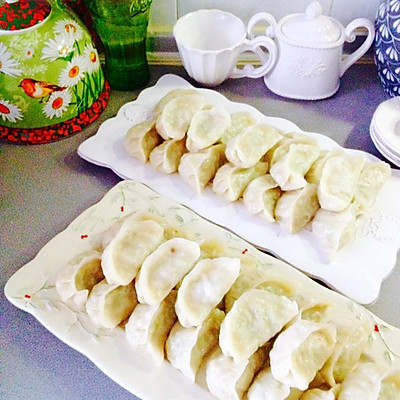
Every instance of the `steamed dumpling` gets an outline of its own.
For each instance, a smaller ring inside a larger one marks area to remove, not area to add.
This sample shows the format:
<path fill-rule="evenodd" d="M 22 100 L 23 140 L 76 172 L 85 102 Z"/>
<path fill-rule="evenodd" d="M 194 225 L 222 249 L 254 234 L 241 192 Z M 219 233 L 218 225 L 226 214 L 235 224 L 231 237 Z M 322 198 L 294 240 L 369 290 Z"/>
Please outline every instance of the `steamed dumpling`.
<path fill-rule="evenodd" d="M 225 131 L 221 138 L 221 142 L 226 145 L 229 141 L 237 135 L 256 123 L 256 121 L 249 111 L 239 111 L 231 114 L 231 122 L 229 126 Z"/>
<path fill-rule="evenodd" d="M 276 204 L 282 193 L 282 191 L 270 174 L 266 174 L 253 179 L 248 185 L 243 194 L 243 202 L 247 210 L 252 214 L 259 215 L 266 219 L 269 222 L 275 222 L 275 210 Z"/>
<path fill-rule="evenodd" d="M 196 194 L 200 195 L 203 191 L 205 187 L 214 177 L 218 169 L 226 162 L 225 153 L 225 146 L 222 144 L 217 144 L 193 153 L 185 153 L 181 158 L 178 170 L 180 177 L 195 190 Z"/>
<path fill-rule="evenodd" d="M 275 335 L 290 321 L 298 314 L 298 307 L 296 303 L 283 296 L 278 295 L 259 289 L 250 289 L 244 293 L 233 305 L 231 309 L 227 314 L 221 326 L 220 337 L 220 346 L 224 354 L 233 358 L 236 362 L 240 362 L 250 357 L 258 348 L 262 346 Z"/>
<path fill-rule="evenodd" d="M 327 160 L 332 157 L 344 154 L 342 149 L 336 148 L 330 150 L 321 150 L 319 155 L 305 175 L 306 182 L 312 183 L 319 184 L 324 166 Z"/>
<path fill-rule="evenodd" d="M 318 188 L 318 197 L 321 207 L 327 210 L 338 212 L 342 211 L 350 205 L 355 195 L 361 171 L 365 163 L 365 158 L 361 156 L 347 155 L 345 155 L 332 157 L 327 160 L 324 166 Z"/>
<path fill-rule="evenodd" d="M 103 280 L 94 286 L 90 294 L 86 303 L 86 310 L 89 316 L 96 325 L 105 328 L 114 328 L 129 317 L 135 307 L 138 303 L 133 283 L 126 285 L 110 284 L 105 280 Z"/>
<path fill-rule="evenodd" d="M 185 138 L 178 140 L 167 140 L 152 150 L 149 156 L 149 160 L 152 167 L 163 173 L 170 174 L 178 171 L 178 168 L 181 158 L 186 151 Z"/>
<path fill-rule="evenodd" d="M 318 156 L 320 151 L 318 147 L 314 145 L 301 143 L 291 143 L 283 153 L 279 157 L 276 155 L 279 149 L 275 152 L 273 164 L 271 164 L 270 171 L 271 175 L 281 188 L 282 190 L 286 191 L 299 189 L 305 186 L 307 183 L 305 176 L 308 171 Z"/>
<path fill-rule="evenodd" d="M 281 196 L 278 200 L 275 209 L 275 217 L 278 223 L 282 225 L 288 233 L 297 233 L 307 225 L 312 219 L 320 207 L 318 200 L 317 189 L 317 185 L 313 184 L 307 183 L 305 187 L 301 189 L 285 192 Z"/>
<path fill-rule="evenodd" d="M 166 356 L 173 366 L 183 372 L 185 376 L 194 382 L 198 371 L 207 353 L 213 349 L 218 343 L 219 331 L 220 325 L 225 315 L 223 311 L 215 308 L 210 313 L 204 321 L 198 327 L 185 328 L 177 321 L 170 332 L 165 345 Z"/>
<path fill-rule="evenodd" d="M 229 141 L 226 147 L 226 156 L 229 161 L 236 166 L 244 168 L 248 168 L 256 164 L 263 157 L 265 153 L 275 145 L 282 137 L 277 128 L 266 124 L 257 124 L 249 127 Z"/>
<path fill-rule="evenodd" d="M 175 311 L 176 290 L 172 290 L 159 304 L 151 305 L 138 303 L 125 326 L 125 332 L 128 343 L 134 348 L 141 348 L 148 352 L 152 357 L 156 365 L 160 365 L 164 357 L 164 349 L 165 343 L 170 332 L 177 319 Z"/>
<path fill-rule="evenodd" d="M 158 117 L 162 112 L 165 106 L 171 101 L 178 98 L 188 96 L 199 96 L 200 93 L 196 91 L 197 90 L 191 88 L 187 89 L 181 88 L 176 88 L 178 89 L 173 89 L 168 92 L 158 101 L 153 110 L 153 114 L 154 118 Z"/>
<path fill-rule="evenodd" d="M 159 304 L 192 268 L 200 256 L 200 247 L 198 243 L 184 238 L 177 237 L 169 240 L 163 243 L 151 254 L 145 259 L 139 271 L 135 281 L 135 286 L 139 302 L 153 305 Z"/>
<path fill-rule="evenodd" d="M 180 92 L 177 95 L 171 94 L 165 99 L 160 101 L 155 110 L 156 118 L 156 127 L 157 131 L 164 140 L 174 139 L 175 140 L 179 140 L 184 138 L 189 128 L 189 126 L 195 113 L 203 108 L 205 104 L 205 97 L 198 91 L 190 90 L 192 91 Z"/>
<path fill-rule="evenodd" d="M 257 351 L 248 358 L 239 362 L 235 362 L 231 357 L 224 355 L 218 346 L 207 361 L 206 370 L 206 381 L 209 391 L 217 398 L 221 400 L 241 400 L 248 389 L 254 377 L 261 368 L 266 358 L 266 351 L 262 348 Z"/>
<path fill-rule="evenodd" d="M 133 126 L 129 129 L 125 137 L 124 145 L 126 150 L 128 154 L 143 163 L 146 163 L 152 150 L 163 142 L 163 140 L 155 128 L 155 121 L 144 121 Z"/>
<path fill-rule="evenodd" d="M 77 306 L 80 307 L 84 305 L 92 288 L 104 278 L 101 263 L 101 253 L 95 250 L 91 250 L 80 254 L 69 262 L 65 267 L 61 269 L 57 276 L 55 286 L 57 291 L 64 302 L 70 301 Z"/>
<path fill-rule="evenodd" d="M 216 143 L 223 136 L 224 132 L 230 125 L 230 115 L 226 109 L 216 106 L 212 106 L 211 108 L 207 108 L 199 111 L 194 115 L 190 124 L 187 134 L 187 139 L 186 143 L 187 149 L 191 152 L 196 152 L 206 148 Z"/>
<path fill-rule="evenodd" d="M 385 373 L 382 378 L 380 388 L 378 400 L 400 400 L 400 368 L 398 367 L 390 370 Z"/>
<path fill-rule="evenodd" d="M 202 259 L 196 265 L 184 278 L 178 292 L 176 307 L 178 318 L 182 326 L 187 327 L 197 326 L 201 324 L 213 308 L 218 305 L 233 283 L 239 274 L 240 268 L 240 262 L 239 258 L 221 257 L 211 259 Z"/>
<path fill-rule="evenodd" d="M 156 249 L 164 237 L 164 228 L 156 222 L 152 220 L 137 220 L 131 217 L 124 221 L 117 234 L 110 242 L 104 250 L 102 256 L 102 266 L 104 275 L 108 283 L 113 284 L 126 285 L 134 279 L 145 258 Z"/>
<path fill-rule="evenodd" d="M 321 208 L 317 211 L 311 223 L 311 228 L 313 236 L 315 237 L 324 256 L 328 261 L 332 260 L 334 256 L 340 249 L 354 241 L 356 233 L 356 222 L 355 209 L 351 205 L 340 212 L 329 211 Z"/>
<path fill-rule="evenodd" d="M 241 168 L 229 163 L 224 164 L 217 172 L 214 178 L 212 188 L 214 192 L 226 200 L 232 202 L 238 200 L 242 195 L 250 182 L 257 177 L 266 174 L 268 167 L 268 163 L 259 162 L 251 168 Z"/>
<path fill-rule="evenodd" d="M 270 353 L 271 370 L 274 378 L 283 383 L 301 390 L 306 390 L 311 382 L 315 377 L 333 351 L 336 341 L 336 331 L 332 324 L 325 324 L 315 323 L 303 320 L 298 320 L 284 330 L 276 339 Z"/>
<path fill-rule="evenodd" d="M 366 163 L 362 169 L 356 188 L 354 198 L 354 202 L 360 212 L 364 212 L 370 208 L 377 196 L 377 194 L 391 175 L 391 169 L 388 163 L 382 162 Z"/>

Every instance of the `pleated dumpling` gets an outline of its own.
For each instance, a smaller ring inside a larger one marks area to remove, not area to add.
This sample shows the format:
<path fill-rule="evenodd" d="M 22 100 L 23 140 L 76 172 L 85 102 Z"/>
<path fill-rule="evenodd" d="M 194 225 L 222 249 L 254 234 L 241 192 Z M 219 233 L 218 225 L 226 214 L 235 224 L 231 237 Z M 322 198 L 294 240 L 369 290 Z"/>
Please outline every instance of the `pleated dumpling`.
<path fill-rule="evenodd" d="M 296 302 L 292 301 L 285 297 L 260 289 L 250 289 L 242 294 L 240 298 L 236 300 L 231 309 L 227 314 L 221 326 L 220 337 L 220 346 L 224 354 L 233 358 L 237 363 L 247 359 L 260 347 L 282 330 L 282 328 L 298 314 L 298 307 Z"/>
<path fill-rule="evenodd" d="M 259 123 L 251 126 L 238 134 L 227 143 L 226 150 L 227 159 L 233 164 L 239 167 L 248 168 L 256 164 L 265 154 L 269 150 L 279 141 L 282 137 L 278 129 L 270 125 Z"/>
<path fill-rule="evenodd" d="M 277 201 L 275 209 L 275 217 L 277 222 L 282 225 L 287 232 L 292 233 L 297 233 L 307 225 L 312 219 L 320 207 L 317 192 L 317 185 L 315 184 L 307 183 L 306 186 L 300 189 L 286 192 L 283 193 Z"/>
<path fill-rule="evenodd" d="M 187 88 L 175 88 L 177 89 L 173 89 L 168 92 L 158 101 L 153 110 L 153 117 L 155 118 L 159 116 L 162 112 L 165 106 L 172 100 L 180 97 L 189 96 L 199 96 L 199 92 L 198 92 L 194 89 L 190 88 L 186 89 Z"/>
<path fill-rule="evenodd" d="M 125 220 L 115 237 L 109 243 L 102 253 L 102 266 L 104 275 L 108 283 L 113 284 L 126 285 L 134 279 L 145 258 L 158 247 L 164 237 L 164 228 L 159 224 L 152 220 L 136 220 L 134 216 Z"/>
<path fill-rule="evenodd" d="M 114 328 L 129 317 L 138 303 L 133 283 L 133 281 L 127 285 L 110 284 L 105 280 L 103 280 L 94 286 L 91 292 L 86 303 L 86 310 L 89 316 L 96 325 L 105 328 Z"/>
<path fill-rule="evenodd" d="M 205 108 L 195 113 L 190 124 L 187 134 L 187 139 L 186 143 L 187 149 L 191 152 L 196 152 L 212 145 L 219 141 L 230 124 L 230 115 L 226 109 L 218 106 L 213 106 L 209 108 Z"/>
<path fill-rule="evenodd" d="M 159 304 L 151 305 L 138 303 L 125 326 L 125 332 L 128 343 L 134 348 L 139 348 L 144 350 L 151 355 L 156 365 L 160 365 L 165 356 L 164 351 L 165 343 L 170 332 L 177 319 L 175 311 L 176 290 L 172 290 Z"/>
<path fill-rule="evenodd" d="M 333 325 L 328 324 L 315 323 L 299 319 L 279 334 L 273 345 L 270 355 L 271 370 L 275 379 L 290 386 L 302 390 L 306 390 L 326 361 L 332 353 L 336 342 L 336 330 Z"/>
<path fill-rule="evenodd" d="M 331 150 L 321 150 L 319 155 L 305 175 L 306 182 L 312 183 L 319 184 L 322 174 L 323 169 L 325 164 L 328 159 L 334 156 L 339 156 L 343 154 L 343 149 L 335 148 Z"/>
<path fill-rule="evenodd" d="M 146 163 L 152 150 L 163 142 L 163 140 L 156 130 L 154 121 L 144 121 L 131 127 L 126 134 L 124 143 L 125 149 L 129 155 L 135 158 L 141 162 Z"/>
<path fill-rule="evenodd" d="M 318 209 L 311 223 L 311 231 L 317 242 L 324 258 L 328 261 L 331 261 L 340 249 L 354 241 L 356 233 L 356 221 L 355 208 L 351 205 L 340 212 L 329 211 L 322 208 Z"/>
<path fill-rule="evenodd" d="M 198 91 L 191 90 L 187 91 L 183 91 L 170 94 L 165 98 L 160 100 L 159 104 L 155 106 L 156 127 L 157 131 L 165 141 L 171 139 L 178 140 L 184 138 L 189 128 L 189 126 L 195 113 L 203 108 L 205 104 L 205 97 Z"/>
<path fill-rule="evenodd" d="M 248 185 L 243 194 L 243 202 L 247 210 L 252 214 L 261 216 L 269 222 L 275 222 L 275 210 L 276 204 L 282 193 L 282 191 L 270 174 L 266 174 L 253 179 Z"/>
<path fill-rule="evenodd" d="M 225 146 L 220 143 L 193 153 L 192 152 L 186 153 L 182 156 L 178 169 L 179 174 L 183 181 L 192 187 L 198 195 L 202 194 L 205 187 L 214 177 L 218 169 L 226 162 L 225 151 Z"/>
<path fill-rule="evenodd" d="M 348 374 L 360 360 L 361 356 L 368 344 L 370 336 L 373 330 L 373 327 L 370 321 L 363 321 L 359 319 L 339 317 L 331 322 L 336 327 L 337 333 L 337 343 L 331 355 L 325 364 L 321 371 L 321 375 L 332 387 L 343 382 Z"/>
<path fill-rule="evenodd" d="M 145 259 L 137 275 L 135 282 L 135 286 L 138 298 L 140 302 L 152 305 L 156 305 L 161 302 L 192 268 L 200 256 L 200 247 L 197 242 L 183 238 L 177 237 L 168 240 L 164 242 Z"/>
<path fill-rule="evenodd" d="M 221 310 L 214 308 L 203 322 L 198 327 L 185 328 L 177 321 L 170 332 L 165 345 L 166 357 L 173 366 L 178 369 L 188 378 L 194 382 L 198 371 L 205 357 L 212 349 L 218 345 L 219 329 L 225 314 Z"/>
<path fill-rule="evenodd" d="M 266 174 L 268 167 L 268 163 L 258 162 L 253 167 L 247 168 L 241 168 L 229 163 L 224 164 L 217 172 L 214 178 L 212 188 L 214 192 L 226 200 L 232 202 L 238 200 L 242 195 L 250 182 L 257 177 Z"/>
<path fill-rule="evenodd" d="M 256 123 L 255 119 L 250 112 L 246 111 L 239 111 L 231 114 L 231 122 L 229 126 L 225 131 L 221 138 L 221 142 L 226 145 L 229 141 L 237 135 Z"/>
<path fill-rule="evenodd" d="M 183 327 L 191 327 L 200 325 L 204 320 L 212 309 L 218 305 L 234 282 L 239 274 L 240 268 L 240 259 L 228 257 L 219 257 L 211 259 L 201 259 L 189 273 L 184 278 L 181 285 L 178 290 L 176 309 L 179 321 Z"/>
<path fill-rule="evenodd" d="M 282 189 L 286 191 L 299 189 L 305 186 L 307 182 L 305 176 L 308 171 L 318 156 L 320 151 L 319 147 L 315 145 L 295 142 L 287 146 L 280 156 L 277 156 L 279 149 L 274 153 L 274 159 L 270 169 L 270 174 Z"/>
<path fill-rule="evenodd" d="M 336 394 L 339 390 L 338 386 L 333 388 L 325 389 L 317 388 L 313 388 L 308 390 L 301 396 L 300 400 L 335 400 L 337 399 Z"/>
<path fill-rule="evenodd" d="M 70 302 L 79 308 L 84 305 L 92 288 L 104 278 L 101 262 L 101 253 L 95 250 L 91 250 L 80 254 L 74 258 L 64 267 L 60 271 L 57 275 L 55 286 L 57 291 L 64 302 Z"/>
<path fill-rule="evenodd" d="M 266 351 L 262 347 L 248 358 L 236 363 L 231 357 L 224 355 L 218 346 L 208 359 L 206 366 L 206 381 L 208 389 L 217 399 L 224 400 L 242 400 L 244 395 L 248 389 L 254 377 L 261 368 L 267 358 Z"/>
<path fill-rule="evenodd" d="M 247 400 L 283 400 L 287 399 L 290 393 L 290 386 L 278 381 L 273 377 L 270 366 L 268 365 L 261 370 L 256 376 L 249 389 L 247 395 Z"/>
<path fill-rule="evenodd" d="M 342 211 L 350 205 L 355 195 L 361 171 L 365 163 L 365 157 L 359 156 L 345 154 L 345 155 L 332 157 L 327 160 L 323 168 L 320 181 L 318 185 L 318 197 L 321 207 L 327 210 L 338 212 Z"/>
<path fill-rule="evenodd" d="M 149 160 L 152 167 L 163 173 L 170 174 L 178 171 L 178 168 L 181 158 L 187 151 L 185 143 L 186 139 L 184 138 L 179 140 L 167 140 L 162 143 L 158 146 L 154 148 L 151 152 L 149 156 Z"/>
<path fill-rule="evenodd" d="M 378 400 L 400 400 L 400 369 L 399 367 L 393 368 L 383 374 L 380 387 L 379 396 Z"/>
<path fill-rule="evenodd" d="M 379 192 L 391 175 L 391 167 L 385 162 L 381 161 L 379 162 L 371 162 L 364 165 L 361 171 L 353 200 L 359 212 L 364 212 L 368 210 L 376 199 Z"/>

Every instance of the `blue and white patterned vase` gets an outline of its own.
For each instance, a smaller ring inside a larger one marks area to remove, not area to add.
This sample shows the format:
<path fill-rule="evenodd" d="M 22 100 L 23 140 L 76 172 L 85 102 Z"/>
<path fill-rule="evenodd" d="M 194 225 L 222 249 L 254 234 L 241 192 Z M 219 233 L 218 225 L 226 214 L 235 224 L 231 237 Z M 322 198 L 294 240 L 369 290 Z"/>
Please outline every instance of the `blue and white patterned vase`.
<path fill-rule="evenodd" d="M 376 30 L 374 44 L 374 56 L 379 78 L 386 92 L 393 96 L 400 96 L 400 0 L 381 0 L 375 23 Z"/>

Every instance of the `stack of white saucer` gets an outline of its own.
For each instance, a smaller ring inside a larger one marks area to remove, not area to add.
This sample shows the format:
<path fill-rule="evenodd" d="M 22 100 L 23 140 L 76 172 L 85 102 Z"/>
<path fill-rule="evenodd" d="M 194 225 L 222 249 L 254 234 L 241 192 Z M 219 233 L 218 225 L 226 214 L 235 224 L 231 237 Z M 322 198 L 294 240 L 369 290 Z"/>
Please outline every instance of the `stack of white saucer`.
<path fill-rule="evenodd" d="M 380 152 L 384 156 L 395 165 L 400 167 L 400 97 L 394 97 L 385 101 L 378 106 L 373 116 L 370 127 L 370 135 L 376 147 Z"/>

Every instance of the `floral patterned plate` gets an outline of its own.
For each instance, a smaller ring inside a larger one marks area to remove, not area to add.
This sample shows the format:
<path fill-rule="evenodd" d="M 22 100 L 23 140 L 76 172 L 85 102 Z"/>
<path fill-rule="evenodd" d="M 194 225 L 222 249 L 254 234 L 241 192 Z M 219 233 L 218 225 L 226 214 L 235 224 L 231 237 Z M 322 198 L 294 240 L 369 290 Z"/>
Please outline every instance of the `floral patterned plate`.
<path fill-rule="evenodd" d="M 10 278 L 5 287 L 5 294 L 9 301 L 19 308 L 30 313 L 45 327 L 68 345 L 84 354 L 112 379 L 129 391 L 144 400 L 162 400 L 166 399 L 183 400 L 191 399 L 202 400 L 216 399 L 199 385 L 191 382 L 166 361 L 158 368 L 147 355 L 130 348 L 122 328 L 110 329 L 101 329 L 93 324 L 85 311 L 74 309 L 62 302 L 54 286 L 56 273 L 73 257 L 94 247 L 101 233 L 120 218 L 133 212 L 145 212 L 164 217 L 168 223 L 178 228 L 188 228 L 200 238 L 213 238 L 226 242 L 230 248 L 245 252 L 257 258 L 258 262 L 268 264 L 270 268 L 276 268 L 281 275 L 304 285 L 306 294 L 314 293 L 322 301 L 333 302 L 343 308 L 344 312 L 362 319 L 372 320 L 375 329 L 371 336 L 367 354 L 378 362 L 389 367 L 400 367 L 400 330 L 387 325 L 355 302 L 316 283 L 302 273 L 283 262 L 258 250 L 231 232 L 207 221 L 185 207 L 155 192 L 144 185 L 133 181 L 122 181 L 108 192 L 102 200 L 85 211 L 79 216 L 63 231 L 46 244 L 33 260 L 20 269 Z"/>
<path fill-rule="evenodd" d="M 155 86 L 142 91 L 137 100 L 125 104 L 119 111 L 117 116 L 104 122 L 96 134 L 81 144 L 78 150 L 79 155 L 92 163 L 110 168 L 122 178 L 140 181 L 163 195 L 168 196 L 210 220 L 231 230 L 259 248 L 269 251 L 310 275 L 319 278 L 330 286 L 359 302 L 365 304 L 373 302 L 379 294 L 381 283 L 390 273 L 396 262 L 396 256 L 400 243 L 400 209 L 398 205 L 400 197 L 400 171 L 393 170 L 392 176 L 382 190 L 372 211 L 360 221 L 355 242 L 341 250 L 333 261 L 326 263 L 311 233 L 305 229 L 296 235 L 285 234 L 276 223 L 267 223 L 259 217 L 250 215 L 241 202 L 228 203 L 208 188 L 202 196 L 197 196 L 192 189 L 181 180 L 178 174 L 163 174 L 158 172 L 149 164 L 142 164 L 127 154 L 124 148 L 124 137 L 128 129 L 136 122 L 150 118 L 153 107 L 159 99 L 173 88 L 191 86 L 187 81 L 174 75 L 164 75 Z M 200 89 L 211 104 L 224 106 L 230 112 L 248 110 L 257 120 L 261 120 L 276 126 L 284 131 L 301 131 L 298 127 L 288 120 L 267 117 L 252 107 L 245 104 L 231 102 L 215 91 L 208 89 Z M 306 133 L 316 138 L 322 148 L 338 147 L 337 143 L 325 136 L 314 133 Z M 362 153 L 372 160 L 377 160 L 372 155 Z M 353 150 L 345 150 L 352 153 L 361 153 Z"/>

